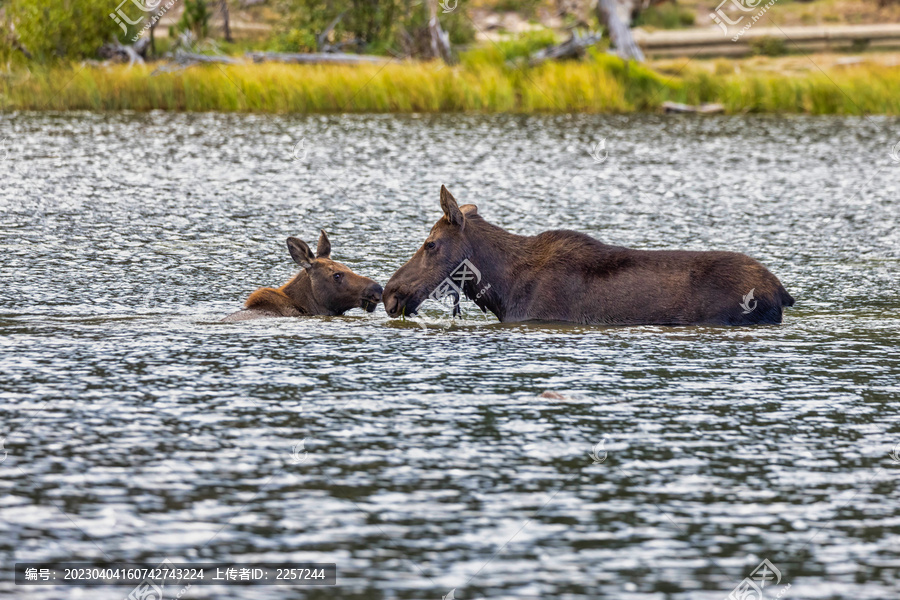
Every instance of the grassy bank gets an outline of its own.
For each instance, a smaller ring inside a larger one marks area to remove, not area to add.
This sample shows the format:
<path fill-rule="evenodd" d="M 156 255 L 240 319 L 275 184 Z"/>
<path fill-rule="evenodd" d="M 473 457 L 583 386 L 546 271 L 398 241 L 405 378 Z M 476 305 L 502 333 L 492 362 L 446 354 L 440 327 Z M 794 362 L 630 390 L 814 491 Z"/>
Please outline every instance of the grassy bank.
<path fill-rule="evenodd" d="M 0 78 L 0 107 L 4 110 L 148 110 L 330 113 L 335 112 L 626 112 L 658 109 L 665 100 L 697 104 L 707 102 L 721 102 L 728 113 L 769 112 L 824 114 L 900 114 L 900 69 L 875 62 L 846 66 L 831 65 L 825 56 L 802 68 L 780 68 L 776 58 L 745 61 L 669 61 L 649 66 L 629 64 L 599 53 L 581 62 L 565 62 L 518 68 L 485 55 L 464 56 L 461 65 L 445 68 L 436 63 L 393 62 L 382 66 L 303 66 L 274 64 L 206 65 L 152 75 L 154 66 L 67 66 L 13 70 Z"/>

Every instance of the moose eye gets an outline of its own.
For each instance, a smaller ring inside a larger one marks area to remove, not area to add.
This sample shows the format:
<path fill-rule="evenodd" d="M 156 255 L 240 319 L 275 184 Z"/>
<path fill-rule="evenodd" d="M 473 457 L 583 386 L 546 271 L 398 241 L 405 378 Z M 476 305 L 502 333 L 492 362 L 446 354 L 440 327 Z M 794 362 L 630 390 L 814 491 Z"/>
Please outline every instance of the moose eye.
<path fill-rule="evenodd" d="M 336 282 L 340 282 L 342 278 L 342 274 L 340 273 L 335 273 L 333 276 L 334 281 Z"/>
<path fill-rule="evenodd" d="M 435 242 L 429 242 L 425 245 L 427 250 L 432 250 L 434 249 L 436 245 Z"/>

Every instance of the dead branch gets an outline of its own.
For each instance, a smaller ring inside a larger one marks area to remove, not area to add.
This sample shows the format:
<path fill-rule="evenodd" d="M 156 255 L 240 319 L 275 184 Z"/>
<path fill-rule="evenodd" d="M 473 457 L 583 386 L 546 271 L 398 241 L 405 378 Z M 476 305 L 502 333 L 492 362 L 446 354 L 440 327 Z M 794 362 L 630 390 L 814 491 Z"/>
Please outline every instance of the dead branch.
<path fill-rule="evenodd" d="M 335 17 L 331 22 L 320 34 L 316 36 L 316 41 L 318 52 L 333 52 L 337 50 L 332 45 L 326 44 L 327 38 L 346 13 L 346 10 Z"/>
<path fill-rule="evenodd" d="M 529 62 L 532 66 L 537 65 L 547 60 L 574 59 L 581 58 L 585 53 L 588 48 L 602 40 L 602 34 L 598 32 L 589 32 L 584 36 L 578 30 L 572 32 L 572 37 L 564 43 L 542 49 L 534 53 L 530 57 Z"/>

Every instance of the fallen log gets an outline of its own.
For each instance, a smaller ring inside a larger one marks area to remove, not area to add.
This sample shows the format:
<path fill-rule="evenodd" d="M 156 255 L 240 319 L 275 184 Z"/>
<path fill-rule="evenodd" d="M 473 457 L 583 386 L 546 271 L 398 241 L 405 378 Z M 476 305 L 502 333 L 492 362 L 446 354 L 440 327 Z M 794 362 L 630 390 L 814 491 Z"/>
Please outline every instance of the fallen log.
<path fill-rule="evenodd" d="M 753 54 L 753 45 L 767 39 L 782 40 L 789 50 L 808 52 L 851 50 L 855 45 L 867 44 L 867 48 L 886 47 L 897 47 L 900 43 L 900 25 L 891 23 L 859 25 L 809 26 L 786 27 L 762 27 L 761 22 L 733 42 L 735 28 L 731 38 L 723 36 L 720 29 L 703 29 L 652 31 L 634 30 L 634 39 L 649 56 L 737 56 Z"/>
<path fill-rule="evenodd" d="M 710 114 L 719 114 L 724 113 L 725 107 L 721 104 L 704 104 L 697 106 L 667 101 L 662 104 L 663 112 L 668 114 L 675 113 L 687 113 Z"/>
<path fill-rule="evenodd" d="M 296 64 L 348 64 L 352 65 L 365 64 L 381 64 L 392 59 L 383 56 L 348 54 L 344 53 L 285 53 L 263 52 L 248 52 L 247 56 L 256 63 L 271 61 Z"/>
<path fill-rule="evenodd" d="M 174 62 L 183 65 L 188 65 L 197 63 L 216 64 L 243 64 L 244 61 L 236 58 L 225 56 L 207 55 L 189 52 L 180 49 L 175 52 Z"/>

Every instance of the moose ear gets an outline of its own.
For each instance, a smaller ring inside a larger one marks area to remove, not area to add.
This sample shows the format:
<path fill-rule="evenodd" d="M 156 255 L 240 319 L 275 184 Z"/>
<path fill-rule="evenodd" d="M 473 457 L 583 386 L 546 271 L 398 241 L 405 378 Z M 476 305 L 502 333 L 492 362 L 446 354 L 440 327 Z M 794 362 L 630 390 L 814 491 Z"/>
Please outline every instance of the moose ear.
<path fill-rule="evenodd" d="M 440 195 L 440 205 L 447 219 L 450 223 L 459 226 L 461 230 L 465 225 L 465 218 L 462 212 L 461 212 L 455 199 L 447 189 L 446 187 L 442 185 Z"/>
<path fill-rule="evenodd" d="M 315 257 L 308 245 L 303 241 L 294 237 L 289 237 L 287 240 L 287 245 L 292 258 L 300 266 L 305 269 L 307 269 L 311 267 Z"/>
<path fill-rule="evenodd" d="M 331 245 L 326 233 L 324 230 L 321 230 L 320 236 L 318 240 L 317 247 L 316 258 L 330 258 L 331 250 Z"/>

